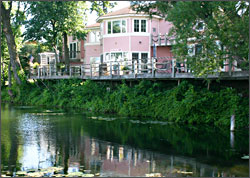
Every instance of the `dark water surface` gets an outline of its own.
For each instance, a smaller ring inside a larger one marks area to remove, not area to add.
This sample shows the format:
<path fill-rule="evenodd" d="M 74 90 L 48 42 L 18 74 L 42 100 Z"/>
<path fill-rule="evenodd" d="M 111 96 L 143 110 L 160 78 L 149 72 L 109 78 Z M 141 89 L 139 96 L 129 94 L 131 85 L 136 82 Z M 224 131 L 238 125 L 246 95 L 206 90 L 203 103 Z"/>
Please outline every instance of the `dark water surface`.
<path fill-rule="evenodd" d="M 221 129 L 210 127 L 187 127 L 156 121 L 140 121 L 136 119 L 90 115 L 90 113 L 78 112 L 71 110 L 67 111 L 58 109 L 47 109 L 39 107 L 12 106 L 5 104 L 1 106 L 2 131 L 1 129 L 2 148 L 2 173 L 11 175 L 18 171 L 41 171 L 46 168 L 56 167 L 61 168 L 61 173 L 84 172 L 90 175 L 103 176 L 185 176 L 227 177 L 234 176 L 248 177 L 249 173 L 249 165 L 248 160 L 241 159 L 242 156 L 248 155 L 249 149 L 249 138 L 248 129 L 237 130 L 234 134 L 230 134 L 229 130 Z M 46 176 L 53 176 L 52 172 Z"/>

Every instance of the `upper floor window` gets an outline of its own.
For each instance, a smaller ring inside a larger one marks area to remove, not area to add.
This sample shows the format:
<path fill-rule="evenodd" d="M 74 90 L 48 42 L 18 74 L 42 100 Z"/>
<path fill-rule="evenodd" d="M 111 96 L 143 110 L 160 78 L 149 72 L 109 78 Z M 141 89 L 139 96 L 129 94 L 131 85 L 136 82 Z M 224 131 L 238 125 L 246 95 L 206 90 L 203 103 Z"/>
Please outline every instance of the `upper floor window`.
<path fill-rule="evenodd" d="M 96 43 L 100 42 L 100 31 L 91 31 L 89 34 L 89 42 L 92 43 Z"/>
<path fill-rule="evenodd" d="M 147 32 L 147 22 L 148 21 L 144 20 L 135 19 L 134 22 L 134 32 Z"/>
<path fill-rule="evenodd" d="M 112 21 L 108 21 L 108 28 L 107 26 L 108 30 L 107 29 L 108 33 L 109 34 L 122 33 L 126 33 L 126 20 L 114 20 Z"/>

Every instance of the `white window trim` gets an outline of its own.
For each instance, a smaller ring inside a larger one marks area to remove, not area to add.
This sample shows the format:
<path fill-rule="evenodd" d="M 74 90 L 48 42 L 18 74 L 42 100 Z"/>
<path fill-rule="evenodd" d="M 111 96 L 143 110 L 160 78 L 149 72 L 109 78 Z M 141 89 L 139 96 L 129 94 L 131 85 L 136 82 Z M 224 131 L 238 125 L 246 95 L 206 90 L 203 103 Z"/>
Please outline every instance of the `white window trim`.
<path fill-rule="evenodd" d="M 148 33 L 148 19 L 144 18 L 133 18 L 132 21 L 132 32 L 135 33 Z M 141 32 L 141 20 L 146 20 L 146 32 Z M 134 29 L 134 20 L 139 20 L 139 32 L 135 32 Z"/>
<path fill-rule="evenodd" d="M 106 23 L 106 34 L 103 36 L 108 35 L 124 34 L 128 32 L 127 26 L 128 28 L 128 23 L 127 19 L 114 19 L 112 20 L 107 20 Z M 120 21 L 121 28 L 121 32 L 119 33 L 113 33 L 113 21 Z M 125 30 L 126 28 L 126 32 L 122 32 L 122 21 L 124 20 L 126 23 L 126 27 Z M 108 33 L 108 23 L 111 22 L 111 33 Z"/>
<path fill-rule="evenodd" d="M 77 56 L 77 48 L 79 47 L 77 46 L 77 42 L 71 42 L 69 43 L 69 46 L 72 44 L 72 48 L 73 48 L 73 44 L 76 44 L 75 58 L 72 57 L 70 59 L 76 59 Z M 72 52 L 69 49 L 70 53 Z M 72 53 L 73 54 L 73 53 Z M 73 55 L 72 55 L 73 56 Z"/>

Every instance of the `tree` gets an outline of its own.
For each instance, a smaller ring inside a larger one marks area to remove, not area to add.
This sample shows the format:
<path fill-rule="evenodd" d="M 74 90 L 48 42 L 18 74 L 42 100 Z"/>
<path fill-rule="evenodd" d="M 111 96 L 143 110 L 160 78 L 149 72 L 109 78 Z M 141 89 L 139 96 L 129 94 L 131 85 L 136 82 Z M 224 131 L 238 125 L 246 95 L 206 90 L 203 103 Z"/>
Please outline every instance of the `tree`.
<path fill-rule="evenodd" d="M 16 63 L 20 61 L 19 60 L 17 53 L 17 48 L 15 40 L 15 37 L 12 29 L 11 20 L 12 0 L 11 2 L 5 3 L 1 2 L 1 11 L 3 32 L 5 36 L 9 54 L 10 58 L 10 62 L 14 76 L 15 79 L 18 85 L 19 84 L 20 86 L 21 82 L 20 78 L 18 75 L 17 71 L 17 67 Z"/>
<path fill-rule="evenodd" d="M 93 1 L 91 5 L 91 8 L 90 9 L 92 13 L 93 11 L 97 12 L 98 17 L 99 16 L 105 15 L 104 14 L 108 13 L 108 9 L 110 8 L 110 9 L 114 7 L 117 3 L 116 2 L 112 3 L 114 2 L 104 1 Z"/>
<path fill-rule="evenodd" d="M 64 55 L 66 65 L 69 72 L 69 51 L 67 43 L 67 36 L 73 36 L 79 39 L 84 39 L 86 35 L 86 31 L 84 30 L 86 19 L 86 13 L 87 9 L 86 2 L 80 1 L 70 1 L 64 2 L 58 1 L 56 2 L 29 2 L 30 6 L 28 14 L 32 16 L 31 19 L 27 20 L 25 25 L 27 29 L 25 33 L 25 40 L 40 40 L 45 39 L 48 44 L 51 44 L 55 51 L 57 50 L 58 40 L 59 38 L 63 37 Z M 94 1 L 91 9 L 99 12 L 101 8 L 96 8 L 97 4 Z M 104 10 L 109 7 L 110 3 L 104 2 L 103 3 Z"/>
<path fill-rule="evenodd" d="M 236 2 L 219 2 L 199 1 L 187 2 L 181 1 L 175 2 L 141 2 L 135 1 L 132 6 L 138 11 L 143 11 L 148 13 L 151 15 L 159 15 L 168 21 L 172 22 L 174 26 L 172 27 L 170 35 L 174 35 L 176 44 L 173 47 L 173 52 L 177 60 L 183 61 L 185 58 L 196 75 L 207 75 L 219 71 L 222 66 L 224 61 L 227 60 L 231 63 L 236 60 L 242 69 L 248 65 L 249 33 L 249 3 L 244 1 Z M 196 49 L 196 53 L 192 56 L 192 52 Z"/>

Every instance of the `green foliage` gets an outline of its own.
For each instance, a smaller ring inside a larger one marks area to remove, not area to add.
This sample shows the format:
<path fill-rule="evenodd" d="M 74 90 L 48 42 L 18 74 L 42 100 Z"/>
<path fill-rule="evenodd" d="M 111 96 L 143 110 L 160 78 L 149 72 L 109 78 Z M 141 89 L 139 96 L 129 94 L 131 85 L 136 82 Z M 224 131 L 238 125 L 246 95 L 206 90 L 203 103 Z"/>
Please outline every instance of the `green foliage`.
<path fill-rule="evenodd" d="M 220 126 L 230 126 L 230 118 L 232 114 L 236 114 L 236 127 L 248 127 L 248 98 L 237 95 L 236 90 L 229 88 L 225 88 L 210 90 L 186 81 L 181 82 L 179 86 L 170 87 L 161 83 L 146 81 L 142 81 L 132 87 L 128 86 L 125 82 L 119 85 L 115 86 L 105 83 L 99 83 L 92 81 L 82 81 L 78 79 L 71 80 L 49 81 L 31 83 L 27 83 L 19 87 L 15 85 L 12 87 L 15 97 L 14 102 L 23 104 L 40 105 L 79 108 L 101 113 L 115 113 L 124 116 L 147 118 L 148 117 L 158 119 L 166 120 L 170 122 L 193 124 L 206 124 Z M 9 100 L 6 90 L 2 91 L 2 100 Z"/>
<path fill-rule="evenodd" d="M 221 70 L 221 65 L 226 58 L 232 61 L 236 60 L 240 68 L 244 70 L 249 69 L 248 53 L 249 51 L 249 3 L 244 1 L 223 1 L 219 2 L 207 1 L 170 1 L 172 2 L 164 1 L 144 2 L 140 1 L 136 1 L 132 3 L 137 11 L 143 11 L 151 15 L 159 15 L 173 24 L 170 35 L 175 37 L 175 44 L 173 47 L 173 52 L 177 60 L 182 61 L 186 59 L 192 71 L 199 76 L 201 75 L 205 76 Z M 190 55 L 191 45 L 196 45 L 199 44 L 202 48 L 200 52 L 194 55 Z M 198 29 L 200 25 L 205 28 Z M 154 10 L 158 8 L 158 12 Z"/>

